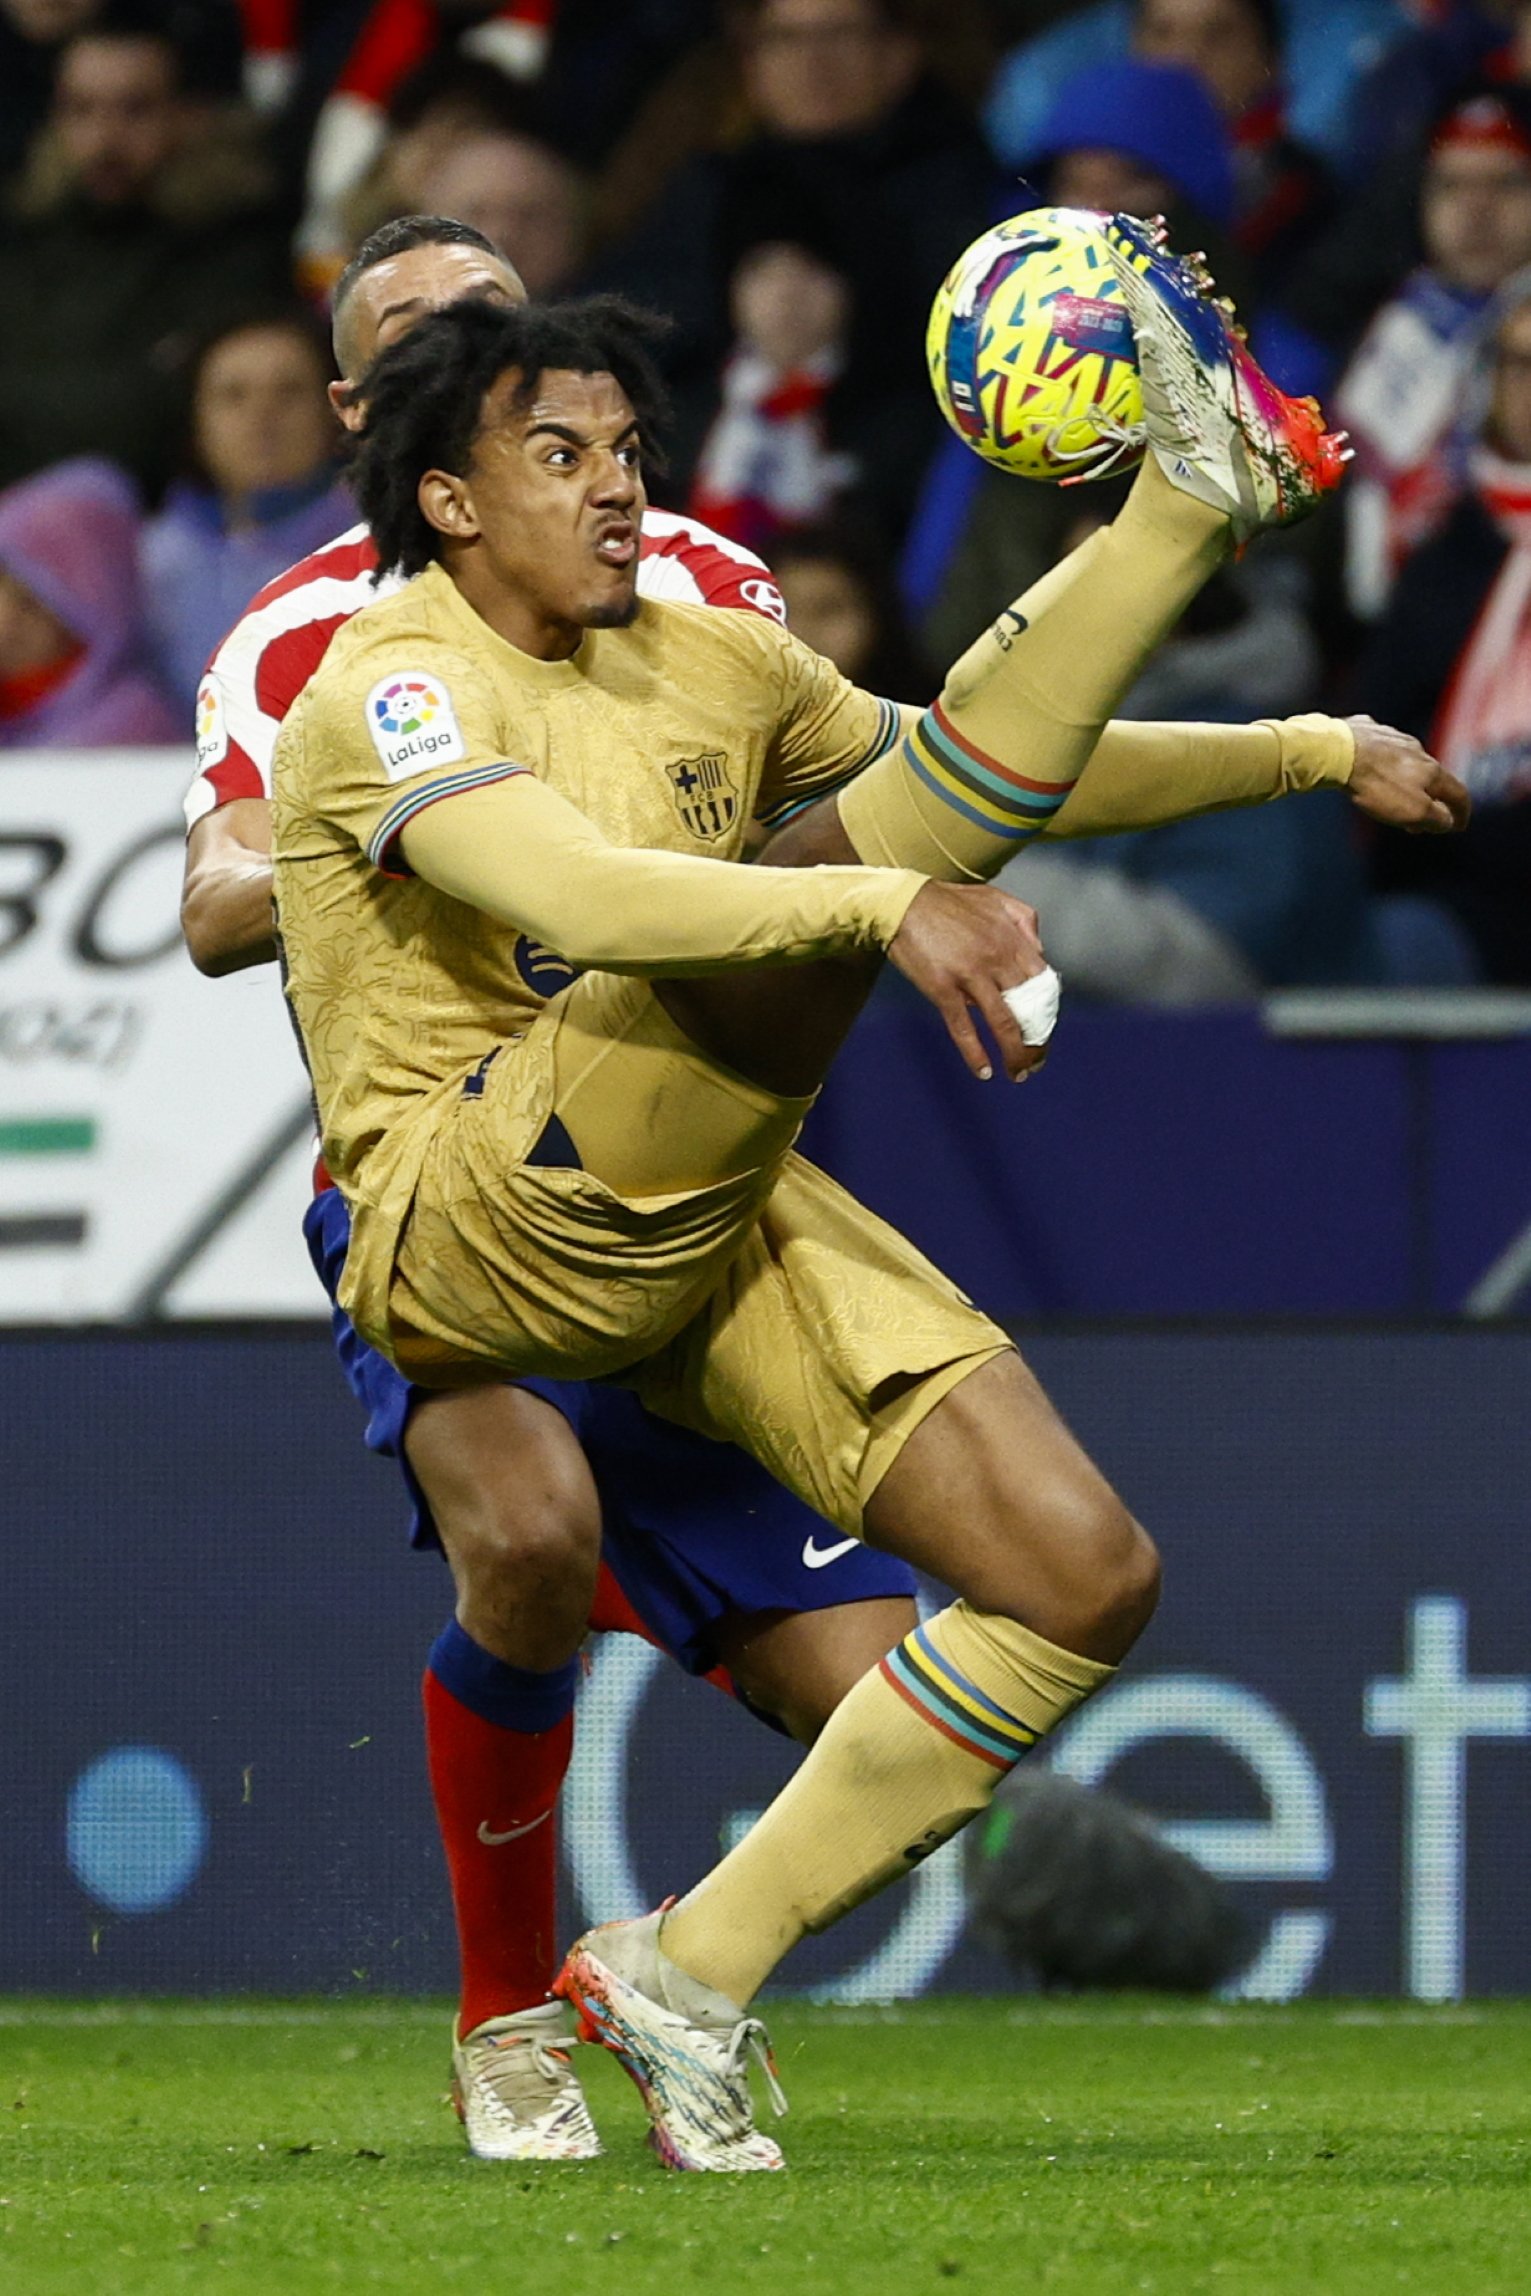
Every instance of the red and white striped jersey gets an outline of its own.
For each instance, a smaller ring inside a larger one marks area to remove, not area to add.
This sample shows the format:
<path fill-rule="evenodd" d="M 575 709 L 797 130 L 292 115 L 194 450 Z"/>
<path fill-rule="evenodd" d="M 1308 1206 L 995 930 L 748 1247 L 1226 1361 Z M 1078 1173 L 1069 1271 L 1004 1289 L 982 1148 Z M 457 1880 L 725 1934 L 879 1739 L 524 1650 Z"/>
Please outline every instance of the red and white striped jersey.
<path fill-rule="evenodd" d="M 197 772 L 185 799 L 187 826 L 238 798 L 269 799 L 271 758 L 279 728 L 303 688 L 317 670 L 336 631 L 363 607 L 402 588 L 403 578 L 389 572 L 376 581 L 377 553 L 366 528 L 358 525 L 266 585 L 215 652 L 199 687 L 196 716 Z M 645 512 L 637 584 L 642 597 L 739 608 L 785 623 L 783 598 L 766 565 L 750 551 L 693 520 L 652 509 Z"/>

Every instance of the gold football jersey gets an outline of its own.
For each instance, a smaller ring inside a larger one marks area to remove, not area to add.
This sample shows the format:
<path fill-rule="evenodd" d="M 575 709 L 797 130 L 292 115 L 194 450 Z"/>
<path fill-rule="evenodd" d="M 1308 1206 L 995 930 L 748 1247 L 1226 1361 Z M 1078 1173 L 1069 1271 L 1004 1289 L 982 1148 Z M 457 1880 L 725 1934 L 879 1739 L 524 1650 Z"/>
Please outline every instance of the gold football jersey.
<path fill-rule="evenodd" d="M 896 736 L 898 711 L 849 684 L 832 665 L 763 617 L 675 603 L 644 602 L 629 629 L 589 631 L 574 658 L 550 663 L 525 655 L 492 632 L 436 566 L 399 594 L 362 611 L 342 629 L 284 725 L 272 768 L 275 892 L 289 996 L 308 1057 L 328 1167 L 346 1191 L 403 1213 L 436 1111 L 495 1046 L 522 1028 L 574 975 L 560 954 L 411 876 L 399 848 L 402 830 L 425 807 L 528 770 L 556 790 L 615 845 L 738 860 L 752 817 L 769 822 L 849 778 Z"/>

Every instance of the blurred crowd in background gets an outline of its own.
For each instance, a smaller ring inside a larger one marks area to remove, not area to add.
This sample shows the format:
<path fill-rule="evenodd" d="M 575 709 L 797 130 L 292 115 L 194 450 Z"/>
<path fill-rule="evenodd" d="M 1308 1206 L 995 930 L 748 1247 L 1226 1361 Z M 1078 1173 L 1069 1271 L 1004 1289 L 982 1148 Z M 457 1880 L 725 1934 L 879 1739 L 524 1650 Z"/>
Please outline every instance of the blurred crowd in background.
<path fill-rule="evenodd" d="M 0 750 L 185 740 L 203 661 L 258 585 L 353 521 L 331 409 L 326 294 L 363 236 L 399 213 L 443 212 L 477 226 L 506 250 L 535 296 L 615 288 L 667 313 L 677 435 L 655 492 L 769 557 L 798 632 L 864 684 L 917 701 L 996 610 L 1116 506 L 1117 492 L 1031 487 L 988 470 L 943 430 L 923 372 L 925 315 L 945 269 L 986 223 L 1043 201 L 1166 214 L 1177 246 L 1204 248 L 1280 384 L 1320 394 L 1357 449 L 1342 502 L 1214 581 L 1126 704 L 1131 715 L 1238 720 L 1314 708 L 1369 712 L 1418 734 L 1469 784 L 1477 810 L 1465 837 L 1413 839 L 1367 828 L 1337 792 L 1021 862 L 1070 988 L 1105 997 L 1192 1004 L 1288 984 L 1531 985 L 1531 0 L 500 0 L 0 0 Z"/>

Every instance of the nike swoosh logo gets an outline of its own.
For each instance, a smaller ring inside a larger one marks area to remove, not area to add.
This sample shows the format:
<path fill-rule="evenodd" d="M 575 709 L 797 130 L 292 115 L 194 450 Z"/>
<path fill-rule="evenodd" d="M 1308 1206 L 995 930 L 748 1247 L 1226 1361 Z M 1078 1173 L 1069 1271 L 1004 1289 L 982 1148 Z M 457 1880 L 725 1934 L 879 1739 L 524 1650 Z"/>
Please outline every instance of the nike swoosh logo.
<path fill-rule="evenodd" d="M 802 1557 L 803 1564 L 811 1570 L 825 1567 L 856 1547 L 860 1542 L 851 1536 L 827 1548 L 819 1549 L 811 1535 L 804 1543 Z"/>
<path fill-rule="evenodd" d="M 486 1846 L 499 1846 L 528 1834 L 546 1821 L 553 1814 L 550 1807 L 528 1823 L 500 1832 L 492 1831 L 485 1822 L 481 1822 L 477 1831 L 477 1839 Z"/>

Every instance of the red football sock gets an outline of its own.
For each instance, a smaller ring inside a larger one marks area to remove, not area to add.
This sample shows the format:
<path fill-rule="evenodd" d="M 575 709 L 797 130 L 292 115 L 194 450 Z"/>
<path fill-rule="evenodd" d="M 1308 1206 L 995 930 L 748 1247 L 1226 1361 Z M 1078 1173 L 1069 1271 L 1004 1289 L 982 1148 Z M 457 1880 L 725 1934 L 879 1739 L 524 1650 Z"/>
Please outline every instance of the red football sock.
<path fill-rule="evenodd" d="M 646 1623 L 626 1596 L 607 1563 L 603 1560 L 599 1567 L 596 1592 L 589 1620 L 591 1631 L 600 1633 L 623 1632 L 644 1640 L 661 1651 L 669 1649 L 658 1633 Z M 706 1671 L 703 1678 L 731 1696 L 735 1694 L 733 1681 L 727 1669 L 720 1664 Z"/>
<path fill-rule="evenodd" d="M 558 1964 L 556 1933 L 557 1798 L 572 1755 L 573 1715 L 567 1712 L 552 1727 L 537 1733 L 516 1732 L 484 1719 L 464 1705 L 428 1669 L 423 1686 L 428 1763 L 432 1792 L 450 1877 L 459 1944 L 462 1989 L 458 2031 L 464 2035 L 486 2020 L 534 2006 L 546 1999 Z"/>

